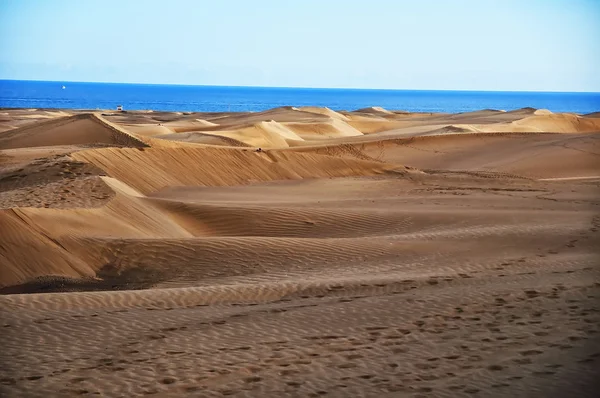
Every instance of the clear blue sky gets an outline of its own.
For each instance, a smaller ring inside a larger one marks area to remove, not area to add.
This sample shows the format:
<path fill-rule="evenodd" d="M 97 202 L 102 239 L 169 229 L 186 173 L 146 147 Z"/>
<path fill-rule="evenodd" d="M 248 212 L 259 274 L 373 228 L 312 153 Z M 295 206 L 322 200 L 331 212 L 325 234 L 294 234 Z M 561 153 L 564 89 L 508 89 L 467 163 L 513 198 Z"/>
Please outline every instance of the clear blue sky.
<path fill-rule="evenodd" d="M 600 0 L 315 0 L 101 0 L 0 0 L 0 79 L 268 86 L 545 91 L 600 91 Z"/>

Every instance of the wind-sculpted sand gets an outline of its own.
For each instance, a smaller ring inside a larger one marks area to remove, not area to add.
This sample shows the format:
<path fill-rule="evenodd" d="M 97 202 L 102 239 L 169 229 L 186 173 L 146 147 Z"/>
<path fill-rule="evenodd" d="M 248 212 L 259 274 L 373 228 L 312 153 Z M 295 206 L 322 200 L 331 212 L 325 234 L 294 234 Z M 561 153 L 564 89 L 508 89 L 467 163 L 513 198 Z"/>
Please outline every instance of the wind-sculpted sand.
<path fill-rule="evenodd" d="M 136 396 L 337 397 L 535 397 L 596 396 L 600 349 L 600 252 L 600 119 L 597 114 L 560 114 L 529 108 L 511 111 L 486 110 L 461 114 L 419 114 L 373 107 L 350 112 L 312 107 L 287 107 L 252 113 L 87 112 L 3 109 L 0 127 L 0 288 L 0 397 Z"/>

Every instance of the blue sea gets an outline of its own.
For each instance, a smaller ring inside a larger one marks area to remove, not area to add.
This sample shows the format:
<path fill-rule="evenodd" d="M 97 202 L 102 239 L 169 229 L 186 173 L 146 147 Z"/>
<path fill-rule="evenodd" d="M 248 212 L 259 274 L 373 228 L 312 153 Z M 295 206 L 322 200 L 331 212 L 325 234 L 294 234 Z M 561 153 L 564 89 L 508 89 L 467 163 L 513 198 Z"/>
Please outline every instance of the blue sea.
<path fill-rule="evenodd" d="M 74 109 L 116 109 L 117 105 L 122 105 L 124 110 L 191 111 L 208 112 L 239 111 L 259 111 L 282 106 L 325 106 L 335 110 L 353 110 L 376 105 L 391 110 L 404 110 L 414 112 L 446 112 L 453 113 L 489 109 L 511 110 L 526 107 L 542 108 L 557 112 L 589 113 L 600 111 L 600 93 L 528 92 L 441 91 L 349 89 L 245 87 L 130 84 L 0 80 L 0 108 L 51 108 Z"/>

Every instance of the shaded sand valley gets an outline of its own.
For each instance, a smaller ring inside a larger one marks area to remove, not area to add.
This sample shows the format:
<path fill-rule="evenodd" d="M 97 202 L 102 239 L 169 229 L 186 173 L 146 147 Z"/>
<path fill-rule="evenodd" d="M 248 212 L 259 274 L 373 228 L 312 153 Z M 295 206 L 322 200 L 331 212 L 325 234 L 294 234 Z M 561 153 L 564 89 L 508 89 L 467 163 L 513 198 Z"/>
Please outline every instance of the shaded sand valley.
<path fill-rule="evenodd" d="M 3 348 L 0 352 L 0 397 L 134 396 L 261 397 L 471 397 L 532 397 L 595 396 L 600 355 L 600 305 L 600 118 L 596 115 L 559 114 L 528 108 L 508 112 L 491 110 L 458 114 L 426 114 L 392 111 L 376 107 L 347 112 L 313 107 L 288 107 L 253 113 L 104 112 L 4 109 L 0 121 L 0 328 Z"/>

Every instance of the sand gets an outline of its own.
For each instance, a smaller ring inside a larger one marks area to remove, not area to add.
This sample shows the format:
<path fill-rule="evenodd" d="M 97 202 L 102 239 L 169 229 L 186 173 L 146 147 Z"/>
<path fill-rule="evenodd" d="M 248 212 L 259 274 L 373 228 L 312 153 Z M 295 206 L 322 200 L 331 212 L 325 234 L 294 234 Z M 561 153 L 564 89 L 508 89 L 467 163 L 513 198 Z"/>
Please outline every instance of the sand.
<path fill-rule="evenodd" d="M 376 106 L 348 112 L 315 107 L 284 107 L 255 113 L 107 112 L 3 109 L 0 114 L 0 321 L 0 397 L 122 396 L 275 397 L 522 396 L 533 397 L 596 396 L 600 345 L 600 272 L 599 268 L 600 226 L 600 119 L 597 114 L 563 114 L 529 108 L 509 111 L 487 110 L 457 114 L 429 114 L 387 110 Z"/>

